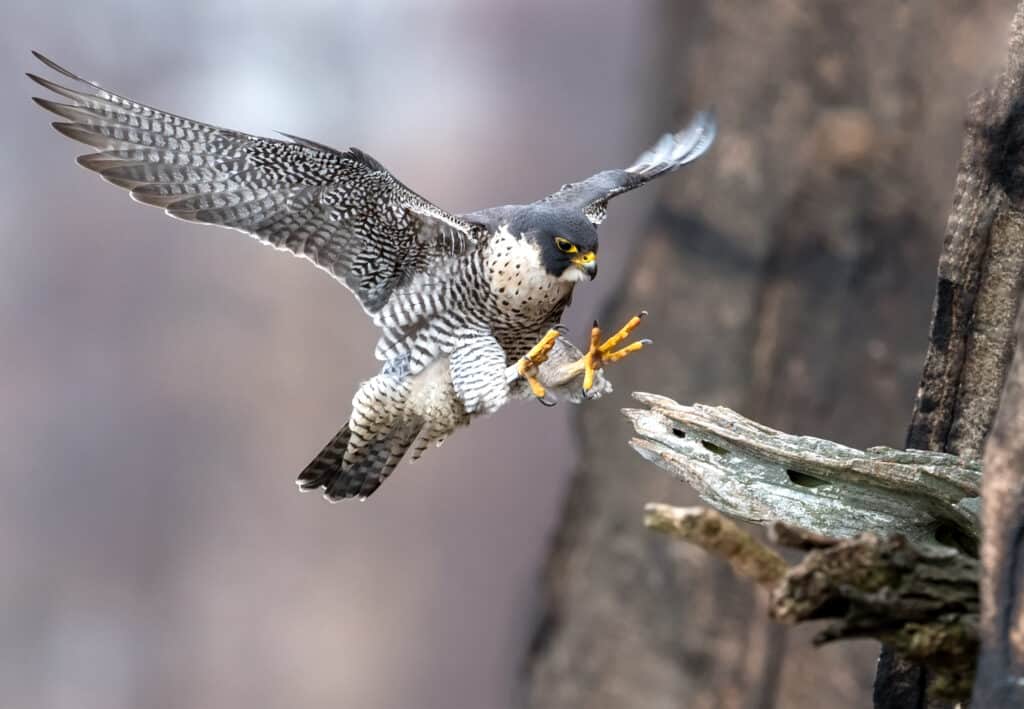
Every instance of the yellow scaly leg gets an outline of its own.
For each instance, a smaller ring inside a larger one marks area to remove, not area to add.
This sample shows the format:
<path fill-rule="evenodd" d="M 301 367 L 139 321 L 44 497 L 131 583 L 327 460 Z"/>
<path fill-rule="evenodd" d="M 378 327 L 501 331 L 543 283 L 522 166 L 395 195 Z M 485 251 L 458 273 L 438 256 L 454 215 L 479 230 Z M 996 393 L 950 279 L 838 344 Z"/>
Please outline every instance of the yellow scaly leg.
<path fill-rule="evenodd" d="M 519 360 L 518 365 L 519 374 L 527 381 L 534 396 L 543 400 L 546 394 L 545 388 L 537 379 L 535 375 L 537 367 L 546 360 L 557 339 L 561 334 L 559 330 L 550 329 L 530 351 Z"/>

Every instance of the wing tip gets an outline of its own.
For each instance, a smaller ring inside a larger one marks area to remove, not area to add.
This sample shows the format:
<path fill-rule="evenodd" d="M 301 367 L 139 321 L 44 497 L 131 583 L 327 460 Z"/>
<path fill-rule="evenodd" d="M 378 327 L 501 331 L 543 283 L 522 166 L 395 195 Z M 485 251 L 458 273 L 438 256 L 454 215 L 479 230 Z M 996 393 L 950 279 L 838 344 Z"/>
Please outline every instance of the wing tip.
<path fill-rule="evenodd" d="M 68 104 L 64 104 L 40 97 L 31 97 L 31 100 L 37 105 L 49 112 L 68 120 L 75 120 L 75 116 L 72 113 L 75 107 Z"/>
<path fill-rule="evenodd" d="M 109 100 L 111 95 L 97 84 L 83 80 L 67 71 L 60 73 L 76 81 L 83 83 L 92 90 L 88 92 L 67 87 L 32 72 L 25 72 L 26 77 L 36 84 L 53 93 L 68 99 L 78 106 L 91 100 L 97 98 Z"/>
<path fill-rule="evenodd" d="M 676 134 L 680 144 L 685 144 L 688 137 L 692 136 L 692 143 L 688 149 L 683 151 L 679 158 L 684 160 L 679 164 L 684 164 L 700 157 L 713 145 L 718 131 L 717 120 L 714 105 L 696 114 L 687 127 Z"/>
<path fill-rule="evenodd" d="M 30 52 L 34 58 L 42 63 L 47 66 L 57 66 L 56 63 L 51 60 L 45 55 L 41 52 L 35 49 L 31 49 Z"/>
<path fill-rule="evenodd" d="M 55 121 L 50 124 L 55 130 L 66 137 L 76 141 L 98 149 L 105 149 L 109 147 L 110 141 L 103 136 L 88 130 L 84 125 L 76 122 L 62 121 Z"/>
<path fill-rule="evenodd" d="M 51 91 L 58 93 L 56 89 L 59 85 L 32 72 L 25 72 L 25 76 L 38 85 Z"/>
<path fill-rule="evenodd" d="M 98 89 L 102 88 L 98 83 L 85 79 L 62 66 L 37 50 L 33 49 L 31 53 L 36 59 L 50 69 L 68 78 L 91 86 Z"/>
<path fill-rule="evenodd" d="M 652 177 L 678 168 L 701 157 L 713 144 L 717 134 L 717 122 L 714 106 L 697 112 L 687 125 L 677 132 L 664 134 L 652 147 L 640 155 L 634 163 L 626 171 L 636 175 Z"/>
<path fill-rule="evenodd" d="M 712 105 L 697 112 L 690 122 L 689 125 L 680 132 L 683 133 L 693 130 L 698 130 L 713 139 L 717 131 L 717 119 L 715 106 Z"/>
<path fill-rule="evenodd" d="M 50 69 L 70 78 L 78 78 L 72 73 L 36 49 L 30 50 L 33 57 Z"/>

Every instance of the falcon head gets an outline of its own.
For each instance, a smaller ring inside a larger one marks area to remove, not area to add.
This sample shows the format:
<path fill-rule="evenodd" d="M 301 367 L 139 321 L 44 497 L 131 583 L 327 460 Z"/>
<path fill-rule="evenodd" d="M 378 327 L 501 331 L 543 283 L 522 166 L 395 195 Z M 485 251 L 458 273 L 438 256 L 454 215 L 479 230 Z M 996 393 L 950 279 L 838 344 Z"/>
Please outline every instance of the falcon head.
<path fill-rule="evenodd" d="M 592 280 L 597 273 L 598 230 L 579 209 L 534 205 L 525 207 L 514 221 L 513 229 L 538 247 L 541 265 L 547 273 L 562 280 L 577 281 L 585 279 Z"/>

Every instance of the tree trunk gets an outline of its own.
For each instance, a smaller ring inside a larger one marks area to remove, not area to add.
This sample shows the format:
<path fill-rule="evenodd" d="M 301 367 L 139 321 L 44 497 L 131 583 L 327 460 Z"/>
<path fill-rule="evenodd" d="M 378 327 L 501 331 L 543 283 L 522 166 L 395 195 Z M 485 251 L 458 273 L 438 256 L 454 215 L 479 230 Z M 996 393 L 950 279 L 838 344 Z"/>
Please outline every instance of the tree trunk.
<path fill-rule="evenodd" d="M 1004 386 L 996 420 L 985 450 L 985 471 L 983 479 L 983 508 L 986 533 L 982 549 L 983 572 L 981 586 L 983 609 L 981 631 L 983 647 L 979 660 L 974 693 L 975 706 L 997 709 L 1024 706 L 1024 615 L 1021 605 L 1024 594 L 1024 307 L 1018 314 L 1016 351 L 1011 369 Z"/>
<path fill-rule="evenodd" d="M 666 181 L 622 292 L 601 319 L 616 323 L 642 307 L 651 311 L 644 334 L 655 339 L 644 366 L 626 364 L 611 374 L 621 403 L 632 390 L 656 391 L 680 400 L 726 405 L 774 427 L 860 445 L 899 444 L 920 372 L 943 220 L 961 136 L 964 99 L 1002 64 L 1003 50 L 983 37 L 1004 36 L 1011 8 L 1007 2 L 958 3 L 915 0 L 895 6 L 878 0 L 862 3 L 773 0 L 759 4 L 706 1 L 665 4 L 663 51 L 667 78 L 656 99 L 674 107 L 676 124 L 693 109 L 714 103 L 721 123 L 719 143 L 700 164 Z M 735 581 L 726 565 L 650 534 L 642 526 L 642 505 L 649 500 L 692 505 L 698 498 L 639 460 L 625 444 L 630 431 L 614 405 L 583 406 L 578 421 L 583 453 L 545 576 L 544 615 L 529 656 L 531 703 L 539 707 L 852 707 L 866 704 L 878 645 L 866 642 L 811 650 L 808 630 L 785 631 L 769 622 L 763 600 Z"/>

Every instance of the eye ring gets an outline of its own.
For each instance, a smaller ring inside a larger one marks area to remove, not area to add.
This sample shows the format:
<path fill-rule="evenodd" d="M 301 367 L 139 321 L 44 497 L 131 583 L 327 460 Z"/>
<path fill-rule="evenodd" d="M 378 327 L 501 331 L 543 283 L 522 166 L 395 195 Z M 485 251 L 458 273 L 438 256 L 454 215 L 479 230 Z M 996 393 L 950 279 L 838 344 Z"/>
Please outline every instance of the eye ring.
<path fill-rule="evenodd" d="M 578 252 L 578 247 L 567 239 L 560 237 L 555 237 L 555 245 L 561 252 L 569 254 L 576 253 Z"/>

